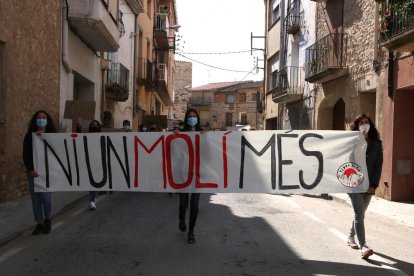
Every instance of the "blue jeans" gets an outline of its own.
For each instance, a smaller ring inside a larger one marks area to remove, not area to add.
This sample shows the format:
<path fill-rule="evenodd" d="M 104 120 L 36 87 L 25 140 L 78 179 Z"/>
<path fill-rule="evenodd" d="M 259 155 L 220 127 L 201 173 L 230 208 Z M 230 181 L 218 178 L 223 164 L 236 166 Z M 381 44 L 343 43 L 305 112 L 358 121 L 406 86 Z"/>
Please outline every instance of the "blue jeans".
<path fill-rule="evenodd" d="M 365 228 L 364 224 L 365 212 L 367 209 L 373 194 L 365 193 L 351 193 L 347 195 L 349 195 L 353 208 L 355 216 L 350 231 L 349 236 L 354 237 L 356 233 L 360 246 L 361 247 L 366 244 L 365 235 Z"/>
<path fill-rule="evenodd" d="M 90 202 L 96 202 L 96 198 L 97 192 L 95 191 L 90 191 L 89 194 Z"/>
<path fill-rule="evenodd" d="M 50 219 L 51 215 L 51 192 L 35 192 L 34 189 L 34 178 L 28 174 L 27 174 L 29 185 L 30 193 L 32 201 L 32 205 L 34 216 L 35 221 L 40 224 L 43 224 L 43 218 L 48 219 Z"/>

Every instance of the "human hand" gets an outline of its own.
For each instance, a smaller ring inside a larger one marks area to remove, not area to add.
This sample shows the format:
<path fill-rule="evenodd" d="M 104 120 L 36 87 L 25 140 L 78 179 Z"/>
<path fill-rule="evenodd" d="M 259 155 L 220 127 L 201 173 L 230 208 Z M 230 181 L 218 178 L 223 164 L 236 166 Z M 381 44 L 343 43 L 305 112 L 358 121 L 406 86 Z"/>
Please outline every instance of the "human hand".
<path fill-rule="evenodd" d="M 375 190 L 377 190 L 373 187 L 369 187 L 368 191 L 366 192 L 370 194 L 375 194 Z"/>
<path fill-rule="evenodd" d="M 34 178 L 39 176 L 36 171 L 32 170 L 30 171 L 29 172 L 30 176 Z"/>

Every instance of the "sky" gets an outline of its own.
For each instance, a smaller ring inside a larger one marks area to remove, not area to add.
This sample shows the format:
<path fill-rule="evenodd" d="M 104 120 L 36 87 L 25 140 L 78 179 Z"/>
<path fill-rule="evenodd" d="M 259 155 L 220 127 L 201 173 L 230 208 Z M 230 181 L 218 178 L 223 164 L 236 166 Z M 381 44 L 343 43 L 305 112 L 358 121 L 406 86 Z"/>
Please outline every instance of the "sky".
<path fill-rule="evenodd" d="M 193 69 L 192 74 L 192 87 L 202 86 L 209 83 L 248 80 L 263 80 L 263 70 L 256 71 L 255 66 L 257 57 L 259 66 L 263 68 L 263 51 L 254 51 L 252 56 L 250 52 L 251 46 L 251 32 L 255 36 L 264 36 L 264 31 L 265 9 L 263 0 L 211 0 L 207 1 L 197 0 L 176 0 L 177 17 L 180 28 L 177 34 L 182 37 L 177 43 L 176 60 L 192 62 Z M 264 39 L 257 38 L 253 43 L 253 48 L 264 48 Z M 202 63 L 219 68 L 231 70 L 232 71 L 222 70 L 200 64 Z M 244 53 L 228 53 L 241 51 Z M 205 53 L 216 53 L 214 54 L 203 54 Z"/>

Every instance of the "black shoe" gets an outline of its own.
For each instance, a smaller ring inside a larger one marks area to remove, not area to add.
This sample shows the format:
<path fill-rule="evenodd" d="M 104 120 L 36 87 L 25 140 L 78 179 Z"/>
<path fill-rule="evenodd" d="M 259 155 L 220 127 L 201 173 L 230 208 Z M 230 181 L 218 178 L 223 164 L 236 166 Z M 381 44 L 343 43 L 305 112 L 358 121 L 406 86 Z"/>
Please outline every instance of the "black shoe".
<path fill-rule="evenodd" d="M 35 228 L 32 232 L 32 235 L 37 235 L 44 232 L 44 226 L 41 224 L 37 224 Z"/>
<path fill-rule="evenodd" d="M 51 220 L 49 219 L 45 219 L 44 222 L 44 226 L 43 233 L 47 234 L 51 232 Z"/>
<path fill-rule="evenodd" d="M 187 242 L 190 244 L 194 244 L 195 242 L 195 237 L 194 232 L 190 231 L 188 233 L 188 237 Z"/>
<path fill-rule="evenodd" d="M 180 220 L 179 223 L 179 228 L 181 232 L 185 232 L 187 228 L 185 222 L 185 220 Z"/>

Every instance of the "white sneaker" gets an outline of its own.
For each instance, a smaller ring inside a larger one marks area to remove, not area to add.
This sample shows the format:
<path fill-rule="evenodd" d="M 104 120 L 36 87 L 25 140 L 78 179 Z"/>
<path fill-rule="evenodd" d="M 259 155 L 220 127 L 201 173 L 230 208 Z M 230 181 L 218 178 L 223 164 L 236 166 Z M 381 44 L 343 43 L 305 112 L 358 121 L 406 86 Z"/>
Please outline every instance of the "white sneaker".
<path fill-rule="evenodd" d="M 349 246 L 354 249 L 359 249 L 359 247 L 356 243 L 354 237 L 350 237 L 352 236 L 348 237 L 347 243 L 348 245 Z"/>
<path fill-rule="evenodd" d="M 361 248 L 361 253 L 362 259 L 366 259 L 370 256 L 374 254 L 373 250 L 366 245 L 363 245 Z"/>
<path fill-rule="evenodd" d="M 92 201 L 91 201 L 89 205 L 89 210 L 94 211 L 96 210 L 96 203 Z"/>

